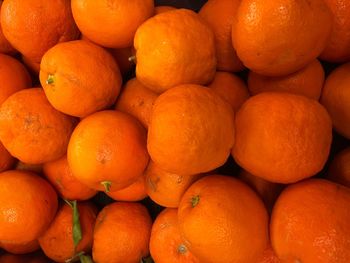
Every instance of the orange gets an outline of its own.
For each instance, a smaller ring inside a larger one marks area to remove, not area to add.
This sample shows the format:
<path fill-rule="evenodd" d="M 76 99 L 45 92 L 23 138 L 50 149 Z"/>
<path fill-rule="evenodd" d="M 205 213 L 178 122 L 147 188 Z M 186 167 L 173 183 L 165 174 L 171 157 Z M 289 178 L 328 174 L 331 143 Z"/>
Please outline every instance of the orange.
<path fill-rule="evenodd" d="M 59 44 L 50 49 L 43 57 L 40 66 L 40 81 L 47 97 L 53 107 L 62 112 L 73 116 L 84 117 L 102 109 L 106 109 L 114 103 L 120 91 L 122 81 L 120 72 L 117 64 L 111 54 L 104 49 L 90 42 L 82 40 L 77 40 Z"/>
<path fill-rule="evenodd" d="M 178 223 L 177 213 L 177 209 L 166 208 L 159 214 L 153 224 L 152 229 L 150 240 L 150 252 L 152 257 L 155 262 L 160 263 L 199 263 L 199 261 L 188 249 L 185 243 L 180 234 Z"/>
<path fill-rule="evenodd" d="M 0 173 L 0 243 L 27 243 L 36 239 L 46 230 L 53 219 L 57 210 L 57 196 L 54 190 L 48 182 L 33 173 L 13 170 Z"/>
<path fill-rule="evenodd" d="M 171 6 L 164 5 L 160 6 L 156 6 L 154 10 L 156 15 L 157 14 L 158 14 L 170 11 L 176 10 L 178 8 Z"/>
<path fill-rule="evenodd" d="M 11 168 L 15 162 L 15 160 L 6 149 L 0 141 L 0 172 L 6 171 L 7 170 Z"/>
<path fill-rule="evenodd" d="M 20 255 L 6 254 L 0 255 L 0 262 L 3 263 L 25 263 L 51 263 L 45 256 L 40 253 L 33 253 L 35 254 Z"/>
<path fill-rule="evenodd" d="M 87 200 L 93 197 L 97 192 L 97 191 L 90 188 L 83 184 L 75 178 L 68 164 L 67 157 L 65 154 L 64 156 L 54 161 L 48 162 L 43 165 L 43 172 L 46 177 L 55 188 L 57 192 L 63 199 L 72 200 L 77 200 L 81 201 L 83 200 Z"/>
<path fill-rule="evenodd" d="M 25 56 L 39 63 L 41 58 L 46 51 L 58 43 L 79 38 L 79 32 L 74 22 L 71 11 L 69 0 L 52 0 L 48 1 L 44 0 L 4 0 L 1 9 L 1 24 L 4 35 L 13 46 Z"/>
<path fill-rule="evenodd" d="M 318 57 L 325 47 L 329 38 L 332 27 L 332 14 L 324 1 L 316 0 L 277 0 L 273 1 L 257 0 L 242 0 L 233 23 L 232 34 L 232 41 L 239 57 L 247 68 L 262 75 L 273 76 L 277 76 L 290 74 L 304 67 Z"/>
<path fill-rule="evenodd" d="M 350 147 L 348 147 L 343 150 L 335 155 L 335 157 L 331 160 L 329 168 L 327 174 L 327 179 L 336 182 L 345 186 L 350 187 Z"/>
<path fill-rule="evenodd" d="M 256 263 L 281 263 L 280 259 L 279 259 L 274 251 L 271 246 L 268 246 L 268 248 L 266 248 L 260 258 Z"/>
<path fill-rule="evenodd" d="M 199 85 L 180 85 L 165 92 L 158 97 L 155 101 L 148 130 L 148 135 L 147 146 L 151 159 L 164 170 L 178 174 L 195 174 L 210 171 L 224 164 L 228 157 L 234 142 L 234 114 L 230 104 L 224 100 L 214 91 Z"/>
<path fill-rule="evenodd" d="M 134 65 L 133 61 L 131 61 L 131 57 L 134 55 L 134 51 L 133 47 L 127 47 L 125 48 L 115 49 L 111 49 L 110 51 L 112 55 L 115 59 L 117 63 L 122 74 L 122 75 L 126 75 L 128 73 L 133 69 Z"/>
<path fill-rule="evenodd" d="M 277 92 L 285 92 L 297 94 L 306 96 L 312 99 L 319 100 L 321 94 L 325 79 L 325 73 L 321 64 L 318 60 L 315 60 L 309 64 L 305 67 L 298 71 L 291 74 L 285 76 L 273 77 L 266 76 L 260 75 L 252 71 L 249 72 L 248 79 L 248 89 L 253 96 L 262 92 L 272 91 Z"/>
<path fill-rule="evenodd" d="M 241 71 L 245 68 L 243 64 L 238 57 L 236 52 L 232 45 L 231 34 L 233 21 L 236 16 L 237 11 L 240 4 L 241 0 L 208 0 L 202 7 L 199 12 L 199 14 L 209 25 L 214 32 L 217 60 L 217 69 L 219 70 L 233 72 Z"/>
<path fill-rule="evenodd" d="M 128 201 L 130 202 L 139 201 L 147 197 L 146 187 L 145 176 L 142 175 L 138 177 L 136 181 L 129 186 L 126 187 L 120 190 L 115 191 L 106 193 L 108 196 L 117 201 Z"/>
<path fill-rule="evenodd" d="M 133 116 L 139 120 L 143 125 L 143 126 L 147 128 L 149 124 L 153 105 L 156 98 L 157 98 L 158 94 L 144 86 L 144 85 L 135 78 L 128 81 L 124 86 L 120 95 L 116 103 L 115 109 L 129 114 Z"/>
<path fill-rule="evenodd" d="M 314 262 L 323 263 L 330 262 L 345 263 L 350 262 L 350 245 L 349 241 L 350 231 L 349 225 L 350 219 L 350 212 L 349 208 L 350 200 L 350 189 L 323 179 L 310 179 L 287 187 L 282 193 L 275 204 L 271 219 L 271 228 L 270 232 L 272 245 L 277 255 L 282 261 L 287 263 L 302 262 Z"/>
<path fill-rule="evenodd" d="M 330 117 L 325 108 L 316 101 L 303 96 L 286 93 L 270 92 L 264 92 L 248 99 L 243 105 L 237 113 L 235 122 L 236 130 L 235 144 L 232 153 L 235 160 L 240 166 L 252 174 L 260 177 L 266 180 L 279 183 L 291 183 L 314 175 L 322 169 L 328 157 L 332 140 L 332 125 Z"/>
<path fill-rule="evenodd" d="M 126 187 L 133 183 L 143 172 L 147 165 L 149 158 L 146 147 L 146 130 L 135 118 L 127 114 L 117 111 L 110 110 L 98 112 L 85 118 L 78 124 L 71 137 L 68 148 L 67 156 L 69 165 L 73 174 L 79 181 L 96 190 L 115 191 Z"/>
<path fill-rule="evenodd" d="M 16 92 L 23 89 L 31 87 L 32 81 L 30 76 L 24 65 L 14 58 L 4 54 L 0 54 L 0 84 L 1 82 L 0 91 L 0 105 L 11 95 Z"/>
<path fill-rule="evenodd" d="M 14 254 L 25 254 L 33 252 L 39 250 L 40 248 L 39 244 L 37 239 L 34 240 L 27 243 L 10 243 L 0 242 L 0 247 L 7 251 L 8 252 Z"/>
<path fill-rule="evenodd" d="M 53 160 L 62 157 L 66 151 L 67 145 L 74 126 L 74 119 L 59 112 L 52 107 L 46 99 L 44 91 L 40 88 L 32 88 L 19 91 L 9 97 L 0 107 L 0 140 L 11 155 L 26 163 L 33 164 L 37 164 Z"/>
<path fill-rule="evenodd" d="M 190 185 L 199 178 L 203 176 L 199 174 L 195 175 L 184 175 L 176 174 L 165 171 L 158 166 L 152 162 L 150 162 L 145 172 L 146 182 L 146 191 L 150 198 L 156 203 L 162 206 L 167 207 L 171 207 L 175 208 L 179 205 L 181 198 Z"/>
<path fill-rule="evenodd" d="M 244 182 L 248 184 L 251 188 L 257 192 L 264 202 L 268 212 L 271 212 L 273 207 L 276 200 L 283 188 L 283 185 L 267 181 L 259 177 L 255 176 L 244 170 L 243 170 L 239 173 L 238 178 L 240 179 Z"/>
<path fill-rule="evenodd" d="M 82 202 L 77 204 L 82 235 L 83 236 L 75 248 L 73 241 L 73 209 L 67 204 L 62 205 L 58 211 L 51 225 L 39 239 L 39 243 L 41 248 L 46 255 L 48 257 L 56 262 L 65 262 L 76 254 L 83 251 L 87 253 L 91 252 L 93 237 L 93 230 L 97 215 L 97 209 L 92 203 Z"/>
<path fill-rule="evenodd" d="M 235 178 L 219 175 L 210 175 L 200 179 L 189 187 L 182 198 L 178 210 L 178 216 L 180 231 L 189 250 L 198 258 L 200 262 L 218 262 L 233 263 L 235 262 L 246 263 L 256 262 L 258 258 L 268 245 L 268 215 L 263 203 L 251 189 Z"/>
<path fill-rule="evenodd" d="M 138 203 L 115 202 L 104 207 L 98 215 L 94 231 L 93 248 L 93 261 L 101 263 L 137 263 L 141 261 L 141 259 L 149 254 L 149 242 L 152 224 L 150 216 L 146 208 L 142 205 Z"/>
<path fill-rule="evenodd" d="M 332 32 L 329 38 L 326 46 L 320 56 L 321 59 L 331 62 L 345 62 L 350 60 L 350 4 L 348 1 L 338 0 L 324 0 L 330 9 L 334 17 L 333 22 Z"/>
<path fill-rule="evenodd" d="M 135 35 L 134 41 L 134 45 L 136 52 L 136 76 L 141 83 L 153 90 L 159 93 L 163 92 L 168 89 L 181 84 L 199 84 L 204 85 L 209 83 L 213 78 L 215 73 L 216 65 L 215 46 L 213 33 L 207 24 L 195 12 L 185 9 L 179 9 L 172 11 L 159 14 L 149 19 L 139 27 Z"/>
<path fill-rule="evenodd" d="M 248 99 L 250 95 L 249 94 L 247 87 L 243 80 L 237 76 L 228 72 L 221 72 L 217 71 L 212 82 L 207 86 L 214 90 L 224 99 L 231 104 L 232 107 L 235 112 L 240 108 L 244 101 Z"/>
<path fill-rule="evenodd" d="M 72 0 L 71 5 L 74 18 L 80 30 L 83 34 L 94 42 L 105 47 L 116 48 L 120 48 L 131 47 L 134 35 L 138 27 L 146 20 L 154 14 L 154 0 L 120 0 L 116 1 L 104 0 L 97 1 L 93 0 Z"/>
<path fill-rule="evenodd" d="M 27 57 L 23 55 L 22 56 L 22 60 L 23 62 L 27 67 L 31 74 L 38 76 L 38 75 L 40 71 L 40 62 L 37 62 L 32 59 Z"/>
<path fill-rule="evenodd" d="M 11 54 L 16 53 L 16 51 L 8 41 L 5 37 L 2 30 L 1 23 L 0 21 L 0 53 Z M 0 3 L 0 9 L 1 11 L 1 6 L 3 1 L 1 0 Z"/>
<path fill-rule="evenodd" d="M 325 107 L 329 113 L 332 119 L 334 129 L 340 134 L 350 140 L 350 106 L 349 108 L 350 100 L 350 63 L 346 63 L 338 67 L 330 73 L 327 78 L 322 92 L 321 98 L 321 102 Z"/>

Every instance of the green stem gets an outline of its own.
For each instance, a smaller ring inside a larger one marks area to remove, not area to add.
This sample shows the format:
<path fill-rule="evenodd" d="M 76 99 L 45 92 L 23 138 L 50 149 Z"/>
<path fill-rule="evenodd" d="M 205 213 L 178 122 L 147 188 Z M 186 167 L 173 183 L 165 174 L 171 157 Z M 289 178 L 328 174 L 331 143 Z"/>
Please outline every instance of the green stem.
<path fill-rule="evenodd" d="M 110 192 L 110 187 L 111 189 L 112 182 L 108 181 L 104 181 L 100 183 L 102 184 L 104 188 L 106 193 Z"/>
<path fill-rule="evenodd" d="M 80 257 L 80 262 L 83 263 L 94 263 L 91 257 L 87 255 L 80 255 L 79 259 Z"/>
<path fill-rule="evenodd" d="M 131 55 L 128 59 L 128 61 L 133 63 L 136 64 L 136 57 L 134 54 L 132 57 Z"/>
<path fill-rule="evenodd" d="M 192 197 L 191 202 L 191 204 L 193 208 L 198 205 L 198 204 L 200 200 L 200 199 L 199 195 L 195 195 L 197 196 Z"/>
<path fill-rule="evenodd" d="M 54 83 L 54 75 L 52 74 L 48 74 L 48 77 L 46 81 L 46 84 L 50 85 Z"/>

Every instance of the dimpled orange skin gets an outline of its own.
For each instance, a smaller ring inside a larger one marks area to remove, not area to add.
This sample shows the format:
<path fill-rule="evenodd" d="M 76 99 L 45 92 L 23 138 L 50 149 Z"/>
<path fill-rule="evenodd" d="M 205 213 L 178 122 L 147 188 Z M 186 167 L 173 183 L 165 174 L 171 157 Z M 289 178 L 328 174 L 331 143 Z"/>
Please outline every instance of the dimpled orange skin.
<path fill-rule="evenodd" d="M 53 219 L 57 210 L 58 203 L 56 193 L 50 184 L 39 176 L 29 172 L 12 170 L 0 173 L 0 190 L 1 194 L 0 199 L 0 242 L 26 243 L 35 240 L 46 230 Z"/>
<path fill-rule="evenodd" d="M 345 0 L 325 0 L 325 2 L 328 6 L 332 13 L 334 18 L 333 23 L 332 32 L 328 40 L 326 47 L 320 55 L 320 59 L 332 62 L 345 62 L 350 60 L 350 2 Z"/>
<path fill-rule="evenodd" d="M 120 91 L 122 81 L 120 71 L 116 62 L 112 56 L 104 49 L 90 42 L 82 40 L 77 40 L 59 44 L 49 50 L 43 57 L 40 66 L 40 81 L 43 88 L 48 99 L 55 109 L 67 114 L 78 117 L 84 117 L 100 110 L 105 109 L 114 103 Z"/>
<path fill-rule="evenodd" d="M 343 150 L 335 155 L 335 157 L 331 160 L 328 171 L 326 177 L 330 180 L 348 187 L 350 188 L 350 147 L 348 147 Z"/>
<path fill-rule="evenodd" d="M 117 201 L 125 201 L 132 202 L 139 201 L 147 197 L 146 187 L 145 176 L 141 175 L 142 176 L 138 177 L 136 181 L 127 187 L 117 191 L 109 192 L 106 193 L 108 196 Z"/>
<path fill-rule="evenodd" d="M 322 93 L 320 101 L 325 107 L 329 113 L 332 119 L 334 128 L 338 133 L 347 138 L 350 139 L 350 106 L 349 108 L 350 100 L 350 63 L 346 63 L 338 67 L 328 75 Z"/>
<path fill-rule="evenodd" d="M 332 123 L 330 117 L 325 108 L 316 101 L 303 96 L 285 93 L 269 92 L 265 92 L 252 97 L 245 102 L 236 115 L 236 132 L 235 143 L 232 154 L 236 162 L 247 171 L 268 181 L 280 183 L 290 183 L 298 181 L 314 175 L 322 169 L 328 157 L 332 140 Z"/>
<path fill-rule="evenodd" d="M 81 32 L 94 42 L 105 47 L 116 48 L 122 48 L 132 46 L 133 37 L 138 27 L 146 20 L 154 14 L 154 0 L 120 0 L 116 1 L 104 0 L 97 1 L 93 0 L 72 0 L 71 5 L 74 18 Z"/>
<path fill-rule="evenodd" d="M 282 263 L 280 259 L 279 259 L 274 251 L 271 246 L 270 244 L 264 251 L 260 258 L 256 263 Z"/>
<path fill-rule="evenodd" d="M 200 10 L 199 14 L 209 25 L 212 29 L 214 33 L 215 38 L 217 61 L 217 69 L 223 71 L 236 72 L 241 71 L 245 68 L 243 64 L 238 57 L 236 52 L 232 45 L 231 35 L 232 25 L 233 20 L 235 17 L 241 0 L 208 0 L 203 6 Z"/>
<path fill-rule="evenodd" d="M 0 71 L 0 105 L 11 95 L 16 92 L 22 89 L 30 88 L 32 84 L 32 81 L 30 76 L 24 65 L 14 58 L 4 54 L 0 54 L 0 66 L 1 64 Z"/>
<path fill-rule="evenodd" d="M 83 183 L 94 189 L 103 191 L 107 189 L 100 183 L 108 181 L 111 185 L 110 191 L 116 191 L 126 187 L 133 183 L 142 174 L 148 163 L 149 157 L 146 147 L 146 130 L 135 118 L 127 114 L 117 111 L 110 110 L 98 112 L 85 118 L 78 124 L 71 137 L 68 148 L 67 156 L 69 165 L 74 176 Z"/>
<path fill-rule="evenodd" d="M 67 204 L 63 204 L 58 211 L 51 225 L 39 239 L 39 243 L 41 248 L 46 255 L 48 257 L 56 262 L 65 262 L 76 254 L 82 251 L 88 253 L 91 251 L 93 239 L 93 230 L 97 215 L 97 209 L 94 204 L 87 202 L 78 202 L 78 207 L 80 223 L 82 234 L 82 238 L 74 250 L 72 223 L 73 211 L 71 207 Z"/>
<path fill-rule="evenodd" d="M 154 10 L 155 11 L 155 15 L 166 12 L 176 10 L 177 8 L 172 6 L 168 6 L 162 5 L 164 6 L 156 6 Z"/>
<path fill-rule="evenodd" d="M 46 99 L 44 91 L 40 88 L 32 88 L 19 91 L 12 95 L 1 105 L 0 112 L 0 138 L 5 147 L 11 154 L 11 155 L 28 164 L 38 164 L 60 158 L 66 151 L 69 139 L 74 127 L 75 121 L 74 119 L 54 109 Z"/>
<path fill-rule="evenodd" d="M 152 160 L 163 169 L 170 172 L 180 174 L 196 174 L 210 171 L 224 164 L 228 157 L 234 142 L 234 113 L 229 103 L 224 100 L 212 90 L 199 85 L 180 85 L 165 92 L 156 99 L 151 116 L 151 120 L 148 131 L 147 147 Z"/>
<path fill-rule="evenodd" d="M 189 187 L 182 198 L 178 210 L 178 216 L 180 231 L 190 251 L 203 263 L 216 262 L 235 263 L 233 262 L 248 263 L 255 262 L 262 253 L 268 244 L 268 215 L 263 203 L 253 190 L 240 181 L 231 177 L 219 175 L 210 175 L 200 179 Z"/>
<path fill-rule="evenodd" d="M 269 91 L 280 92 L 285 92 L 303 95 L 312 99 L 319 100 L 321 94 L 325 79 L 325 73 L 321 64 L 318 60 L 315 60 L 297 72 L 285 76 L 275 77 L 271 77 L 260 75 L 251 71 L 249 72 L 248 79 L 248 88 L 252 96 L 260 93 Z"/>
<path fill-rule="evenodd" d="M 87 200 L 93 197 L 98 191 L 94 190 L 83 184 L 75 178 L 69 166 L 68 165 L 67 156 L 65 155 L 60 158 L 54 161 L 48 162 L 43 165 L 43 173 L 50 182 L 55 188 L 57 192 L 63 199 L 72 200 L 77 200 L 81 201 L 83 200 Z"/>
<path fill-rule="evenodd" d="M 232 41 L 238 55 L 246 67 L 253 71 L 262 75 L 273 76 L 277 76 L 290 74 L 302 68 L 315 59 L 322 52 L 326 45 L 330 35 L 332 27 L 332 16 L 331 12 L 323 1 L 315 0 L 278 0 L 274 1 L 254 0 L 242 0 L 235 19 L 232 30 Z"/>
<path fill-rule="evenodd" d="M 1 9 L 1 23 L 4 35 L 15 48 L 27 57 L 31 58 L 34 62 L 39 62 L 44 53 L 50 48 L 58 43 L 73 40 L 79 38 L 79 31 L 75 24 L 71 11 L 69 0 L 54 0 L 50 1 L 42 0 L 4 0 Z"/>
<path fill-rule="evenodd" d="M 178 223 L 177 213 L 177 209 L 170 208 L 166 208 L 159 214 L 153 224 L 152 229 L 150 241 L 150 253 L 155 262 L 160 263 L 199 263 L 198 259 L 188 250 L 185 243 L 182 238 L 180 234 Z"/>
<path fill-rule="evenodd" d="M 158 94 L 146 87 L 140 82 L 135 78 L 133 78 L 127 82 L 124 86 L 120 95 L 116 103 L 115 109 L 129 114 L 135 117 L 142 123 L 145 128 L 147 128 L 149 124 L 153 105 L 156 98 L 157 98 Z"/>
<path fill-rule="evenodd" d="M 136 76 L 138 80 L 148 87 L 156 92 L 160 93 L 175 86 L 182 84 L 199 84 L 203 85 L 207 84 L 213 79 L 216 68 L 216 61 L 214 37 L 213 33 L 205 21 L 194 12 L 186 9 L 179 9 L 159 14 L 149 19 L 139 27 L 135 35 L 134 41 L 134 45 L 136 52 Z"/>
<path fill-rule="evenodd" d="M 98 215 L 94 231 L 93 250 L 92 254 L 94 262 L 103 263 L 139 263 L 141 259 L 149 254 L 149 243 L 152 225 L 152 221 L 146 208 L 139 203 L 116 202 L 104 207 Z"/>
<path fill-rule="evenodd" d="M 0 247 L 12 254 L 26 254 L 31 253 L 40 249 L 39 243 L 37 239 L 34 240 L 26 243 L 8 243 L 0 242 Z"/>
<path fill-rule="evenodd" d="M 13 166 L 15 162 L 15 158 L 11 156 L 9 152 L 6 149 L 0 141 L 0 172 L 1 172 L 5 171 L 9 169 Z"/>
<path fill-rule="evenodd" d="M 222 72 L 218 71 L 215 76 L 212 82 L 207 86 L 217 92 L 221 97 L 231 104 L 234 111 L 235 112 L 240 108 L 244 101 L 248 99 L 250 95 L 248 91 L 247 87 L 243 80 L 237 76 L 228 72 Z"/>
<path fill-rule="evenodd" d="M 350 231 L 349 225 L 350 219 L 350 210 L 348 209 L 350 202 L 350 189 L 323 179 L 310 179 L 287 187 L 281 194 L 276 203 L 271 218 L 270 233 L 272 245 L 277 255 L 282 261 L 287 263 L 302 262 L 313 262 L 324 263 L 329 262 L 346 263 L 350 261 L 350 245 L 349 241 Z"/>
<path fill-rule="evenodd" d="M 146 191 L 150 198 L 156 203 L 162 206 L 167 207 L 171 207 L 175 208 L 179 205 L 181 198 L 190 185 L 198 179 L 203 176 L 199 174 L 195 175 L 181 175 L 168 172 L 162 169 L 151 161 L 145 171 L 146 183 Z"/>

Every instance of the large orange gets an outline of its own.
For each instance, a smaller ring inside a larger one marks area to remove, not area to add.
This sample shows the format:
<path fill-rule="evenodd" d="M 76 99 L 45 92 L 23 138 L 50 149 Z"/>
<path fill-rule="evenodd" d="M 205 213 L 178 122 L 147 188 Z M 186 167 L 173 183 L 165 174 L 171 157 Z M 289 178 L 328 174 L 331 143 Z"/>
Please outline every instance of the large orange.
<path fill-rule="evenodd" d="M 30 88 L 32 84 L 32 81 L 30 76 L 24 65 L 14 58 L 4 54 L 0 54 L 0 66 L 1 64 L 0 71 L 0 105 L 11 95 L 16 92 L 22 89 Z"/>
<path fill-rule="evenodd" d="M 52 0 L 48 1 L 44 0 L 4 0 L 1 9 L 1 25 L 5 36 L 12 45 L 19 51 L 27 57 L 31 58 L 34 62 L 39 62 L 44 53 L 50 48 L 59 42 L 63 42 L 79 38 L 79 31 L 76 26 L 72 15 L 69 0 Z"/>
<path fill-rule="evenodd" d="M 208 0 L 202 7 L 199 12 L 199 14 L 209 25 L 214 32 L 215 40 L 216 51 L 217 61 L 217 68 L 218 70 L 234 72 L 240 71 L 244 69 L 244 65 L 243 64 L 238 57 L 235 50 L 232 45 L 231 34 L 232 28 L 232 24 L 241 1 L 242 0 Z"/>
<path fill-rule="evenodd" d="M 249 72 L 248 79 L 248 88 L 252 96 L 260 93 L 269 91 L 280 92 L 285 92 L 303 95 L 316 100 L 319 100 L 321 94 L 325 79 L 325 73 L 321 64 L 318 60 L 314 60 L 314 61 L 298 71 L 291 74 L 285 76 L 273 77 L 266 76 L 260 75 L 252 71 Z"/>
<path fill-rule="evenodd" d="M 134 44 L 136 51 L 136 78 L 146 86 L 159 93 L 180 84 L 208 84 L 213 78 L 215 73 L 216 65 L 215 46 L 213 33 L 207 24 L 194 11 L 183 9 L 180 9 L 159 14 L 149 19 L 139 27 L 135 35 Z"/>
<path fill-rule="evenodd" d="M 247 100 L 236 114 L 236 131 L 235 144 L 232 153 L 234 158 L 239 165 L 252 174 L 273 182 L 286 183 L 294 182 L 314 175 L 322 169 L 328 157 L 332 139 L 332 123 L 329 115 L 324 107 L 316 101 L 303 96 L 286 93 L 270 92 L 265 92 L 252 97 Z"/>
<path fill-rule="evenodd" d="M 40 88 L 32 88 L 19 91 L 10 96 L 1 106 L 0 111 L 0 138 L 5 147 L 13 156 L 26 163 L 35 164 L 49 161 L 62 157 L 66 151 L 69 139 L 74 127 L 74 119 L 54 109 L 46 99 L 44 91 Z"/>
<path fill-rule="evenodd" d="M 328 75 L 322 93 L 320 102 L 325 106 L 331 117 L 333 122 L 333 126 L 336 131 L 340 134 L 349 139 L 350 139 L 350 106 L 349 108 L 350 100 L 350 63 L 346 63 L 338 67 Z"/>
<path fill-rule="evenodd" d="M 73 238 L 73 209 L 67 204 L 63 204 L 59 209 L 53 221 L 47 230 L 39 237 L 39 243 L 41 248 L 46 255 L 48 257 L 56 262 L 66 262 L 76 254 L 83 251 L 87 253 L 91 251 L 93 239 L 93 231 L 97 215 L 97 209 L 92 203 L 86 202 L 79 202 L 77 204 L 79 215 L 79 219 L 81 230 L 81 239 L 75 248 Z"/>
<path fill-rule="evenodd" d="M 71 5 L 74 18 L 81 32 L 87 37 L 96 43 L 106 47 L 117 48 L 131 47 L 134 35 L 138 27 L 146 20 L 154 14 L 154 0 L 117 0 L 119 1 L 101 0 L 97 1 L 93 0 L 72 0 Z"/>
<path fill-rule="evenodd" d="M 84 117 L 97 111 L 108 108 L 115 102 L 120 91 L 122 79 L 117 63 L 109 52 L 102 48 L 90 42 L 82 40 L 77 40 L 58 44 L 46 52 L 42 59 L 40 66 L 40 81 L 47 97 L 53 107 L 62 112 L 73 116 Z"/>
<path fill-rule="evenodd" d="M 285 75 L 292 73 L 304 67 L 318 57 L 325 47 L 329 38 L 332 27 L 332 16 L 331 12 L 324 1 L 316 0 L 276 0 L 272 1 L 258 0 L 242 0 L 237 13 L 236 18 L 233 24 L 232 35 L 233 44 L 239 57 L 247 67 L 253 71 L 262 75 L 274 76 Z"/>
<path fill-rule="evenodd" d="M 152 222 L 149 214 L 146 208 L 142 205 L 138 203 L 115 202 L 104 207 L 102 211 L 98 215 L 94 231 L 93 250 L 93 258 L 95 262 L 102 263 L 139 263 L 143 257 L 146 257 L 149 253 L 149 241 L 151 232 Z"/>
<path fill-rule="evenodd" d="M 210 171 L 224 164 L 228 157 L 234 142 L 234 113 L 229 103 L 224 100 L 214 91 L 199 85 L 180 85 L 165 92 L 157 98 L 153 107 L 148 133 L 147 147 L 152 160 L 163 169 L 170 172 L 180 174 L 195 174 Z"/>
<path fill-rule="evenodd" d="M 48 228 L 56 213 L 58 204 L 56 193 L 50 184 L 39 176 L 29 172 L 12 170 L 0 173 L 0 242 L 25 243 L 30 242 L 36 239 Z"/>
<path fill-rule="evenodd" d="M 0 51 L 1 53 L 10 54 L 15 53 L 16 51 L 5 37 L 2 30 L 1 23 L 0 21 Z M 3 1 L 1 0 L 0 3 L 0 9 L 1 11 L 1 6 Z"/>
<path fill-rule="evenodd" d="M 153 224 L 152 229 L 150 240 L 150 252 L 153 259 L 158 263 L 199 263 L 199 261 L 188 249 L 180 233 L 178 223 L 177 209 L 166 208 L 159 214 Z"/>
<path fill-rule="evenodd" d="M 0 247 L 4 249 L 6 251 L 13 254 L 26 254 L 31 253 L 40 249 L 40 247 L 39 243 L 37 239 L 33 239 L 35 240 L 29 242 L 23 243 L 4 242 L 0 242 Z"/>
<path fill-rule="evenodd" d="M 67 156 L 69 165 L 74 176 L 83 183 L 92 188 L 98 190 L 115 191 L 126 187 L 133 183 L 143 172 L 147 165 L 149 158 L 146 147 L 146 130 L 135 118 L 127 114 L 117 111 L 110 110 L 98 112 L 85 118 L 78 124 L 71 137 L 68 148 Z"/>
<path fill-rule="evenodd" d="M 346 263 L 350 262 L 350 244 L 349 240 L 350 232 L 349 224 L 350 220 L 350 212 L 349 208 L 350 200 L 350 189 L 326 180 L 318 179 L 310 179 L 287 187 L 282 193 L 275 204 L 271 219 L 271 233 L 270 231 L 272 245 L 277 255 L 282 262 L 291 263 L 297 262 L 324 263 L 329 262 Z"/>
<path fill-rule="evenodd" d="M 235 178 L 219 175 L 210 175 L 200 179 L 189 187 L 182 198 L 178 210 L 178 214 L 180 231 L 190 251 L 202 262 L 249 263 L 256 262 L 268 244 L 268 215 L 263 203 L 253 190 Z"/>
<path fill-rule="evenodd" d="M 350 187 L 350 147 L 348 147 L 343 150 L 335 155 L 333 159 L 331 160 L 327 174 L 327 178 L 332 181 L 339 183 L 345 186 Z"/>

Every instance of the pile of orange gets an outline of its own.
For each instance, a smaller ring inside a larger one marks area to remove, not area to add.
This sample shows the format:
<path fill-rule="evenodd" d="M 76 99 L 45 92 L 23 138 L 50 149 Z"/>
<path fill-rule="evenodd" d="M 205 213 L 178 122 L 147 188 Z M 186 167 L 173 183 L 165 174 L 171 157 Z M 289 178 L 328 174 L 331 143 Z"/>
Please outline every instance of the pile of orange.
<path fill-rule="evenodd" d="M 236 0 L 172 1 L 176 6 L 159 5 L 165 1 L 143 0 L 2 0 L 0 8 L 0 263 L 78 262 L 117 263 L 350 263 L 350 2 L 339 0 Z"/>

